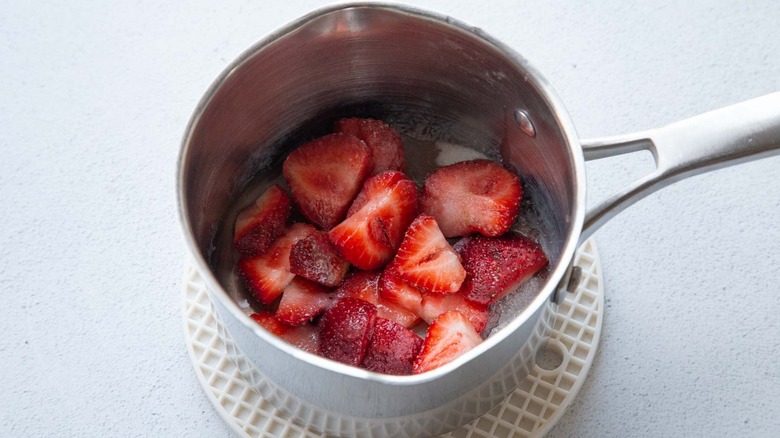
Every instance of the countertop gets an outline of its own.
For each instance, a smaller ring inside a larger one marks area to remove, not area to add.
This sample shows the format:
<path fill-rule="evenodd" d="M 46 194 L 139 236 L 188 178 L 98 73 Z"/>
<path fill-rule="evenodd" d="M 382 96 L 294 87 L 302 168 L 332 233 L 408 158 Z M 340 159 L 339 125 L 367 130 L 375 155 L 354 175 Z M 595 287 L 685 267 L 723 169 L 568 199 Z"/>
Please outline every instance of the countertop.
<path fill-rule="evenodd" d="M 231 0 L 220 2 L 87 1 L 5 2 L 0 8 L 0 198 L 3 208 L 0 230 L 0 289 L 3 297 L 0 346 L 0 436 L 227 436 L 231 434 L 200 389 L 186 351 L 182 329 L 180 284 L 186 253 L 176 211 L 175 166 L 181 137 L 190 114 L 208 85 L 233 58 L 272 30 L 324 3 L 315 1 L 258 2 Z M 694 177 L 655 193 L 616 217 L 596 234 L 606 285 L 606 309 L 601 343 L 587 383 L 549 436 L 780 436 L 780 176 L 780 156 Z M 487 31 L 529 59 L 549 80 L 565 104 L 582 138 L 619 134 L 656 127 L 712 109 L 780 90 L 780 1 L 675 1 L 481 2 L 425 0 L 414 4 L 458 17 Z M 636 154 L 587 164 L 590 204 L 652 169 L 650 154 Z"/>

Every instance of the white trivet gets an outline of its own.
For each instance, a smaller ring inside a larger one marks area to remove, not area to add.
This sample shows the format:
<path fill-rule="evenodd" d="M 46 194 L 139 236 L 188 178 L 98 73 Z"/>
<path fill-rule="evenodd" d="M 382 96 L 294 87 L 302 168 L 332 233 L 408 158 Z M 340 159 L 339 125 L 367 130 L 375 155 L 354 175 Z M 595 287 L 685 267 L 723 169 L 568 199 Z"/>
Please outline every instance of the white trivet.
<path fill-rule="evenodd" d="M 582 268 L 582 277 L 576 292 L 566 294 L 552 318 L 552 331 L 548 334 L 549 338 L 536 357 L 539 361 L 520 385 L 502 404 L 480 418 L 444 436 L 458 438 L 495 437 L 536 437 L 545 435 L 560 418 L 581 387 L 593 361 L 599 341 L 604 309 L 604 297 L 603 282 L 597 249 L 591 238 L 575 254 L 575 264 Z M 272 406 L 244 379 L 227 353 L 226 344 L 233 343 L 232 338 L 219 336 L 221 323 L 213 308 L 200 275 L 189 262 L 185 270 L 183 285 L 183 315 L 187 346 L 197 377 L 217 411 L 231 428 L 241 437 L 324 437 L 320 432 L 298 425 Z"/>

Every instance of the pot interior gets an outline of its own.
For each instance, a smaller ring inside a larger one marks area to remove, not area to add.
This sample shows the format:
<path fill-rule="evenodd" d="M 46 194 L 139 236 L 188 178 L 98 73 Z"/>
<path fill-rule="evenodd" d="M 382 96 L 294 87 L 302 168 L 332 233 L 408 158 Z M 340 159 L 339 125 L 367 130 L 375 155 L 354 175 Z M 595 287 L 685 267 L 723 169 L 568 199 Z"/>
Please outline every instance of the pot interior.
<path fill-rule="evenodd" d="M 401 132 L 405 142 L 409 175 L 421 186 L 425 176 L 446 153 L 456 153 L 455 144 L 503 163 L 521 176 L 524 190 L 522 210 L 515 228 L 541 242 L 552 266 L 541 279 L 556 282 L 562 256 L 571 257 L 581 222 L 582 185 L 577 163 L 582 161 L 580 150 L 572 151 L 573 128 L 548 86 L 526 61 L 475 29 L 420 13 L 379 6 L 353 6 L 307 17 L 247 51 L 215 83 L 202 102 L 187 132 L 180 166 L 182 215 L 199 256 L 207 262 L 223 289 L 235 303 L 253 303 L 235 275 L 236 256 L 231 245 L 234 220 L 238 212 L 253 201 L 269 184 L 281 181 L 281 161 L 296 146 L 331 131 L 334 121 L 342 117 L 368 117 L 383 120 Z M 515 111 L 524 110 L 533 125 L 533 136 L 523 131 Z M 548 295 L 554 287 L 538 282 L 533 293 L 520 299 L 527 303 L 543 288 Z"/>

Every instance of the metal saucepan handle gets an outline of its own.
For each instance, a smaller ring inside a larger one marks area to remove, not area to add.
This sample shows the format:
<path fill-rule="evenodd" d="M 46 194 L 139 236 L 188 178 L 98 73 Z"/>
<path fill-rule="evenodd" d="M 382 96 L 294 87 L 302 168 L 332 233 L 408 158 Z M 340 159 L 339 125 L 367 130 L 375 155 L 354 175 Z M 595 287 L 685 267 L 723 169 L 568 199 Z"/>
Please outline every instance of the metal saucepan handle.
<path fill-rule="evenodd" d="M 724 167 L 770 156 L 780 154 L 780 92 L 778 92 L 706 113 L 656 129 L 619 136 L 585 140 L 581 142 L 585 160 L 593 160 L 641 150 L 649 150 L 655 158 L 656 170 L 648 175 L 639 179 L 587 212 L 580 240 L 581 243 L 610 219 L 629 206 L 653 192 L 685 178 Z"/>

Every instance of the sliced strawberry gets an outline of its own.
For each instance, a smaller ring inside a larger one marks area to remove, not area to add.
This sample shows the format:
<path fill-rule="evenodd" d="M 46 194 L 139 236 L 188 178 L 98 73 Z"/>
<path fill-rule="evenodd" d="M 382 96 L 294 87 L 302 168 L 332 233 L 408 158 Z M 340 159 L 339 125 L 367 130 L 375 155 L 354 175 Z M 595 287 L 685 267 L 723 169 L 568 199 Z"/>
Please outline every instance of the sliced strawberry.
<path fill-rule="evenodd" d="M 522 186 L 518 176 L 496 163 L 488 160 L 472 160 L 458 163 L 437 169 L 426 178 L 421 197 L 421 205 L 422 211 L 436 218 L 445 237 L 452 237 L 478 233 L 488 236 L 497 236 L 507 232 L 516 219 L 522 194 Z"/>
<path fill-rule="evenodd" d="M 398 132 L 388 125 L 381 121 L 372 119 L 349 118 L 340 120 L 335 123 L 335 132 L 350 134 L 364 141 L 371 151 L 373 166 L 370 175 L 375 175 L 387 170 L 403 170 L 405 162 L 405 157 L 402 140 Z"/>
<path fill-rule="evenodd" d="M 466 272 L 460 262 L 460 258 L 443 236 L 434 218 L 421 213 L 409 227 L 398 251 L 389 269 L 394 270 L 401 279 L 413 286 L 428 292 L 447 293 L 457 292 L 466 276 Z"/>
<path fill-rule="evenodd" d="M 337 290 L 332 295 L 333 301 L 346 297 L 357 298 L 368 302 L 376 306 L 378 316 L 395 322 L 407 328 L 412 326 L 420 320 L 417 314 L 385 300 L 380 296 L 379 289 L 379 279 L 382 272 L 376 271 L 355 271 L 348 276 Z"/>
<path fill-rule="evenodd" d="M 422 294 L 420 290 L 408 284 L 399 278 L 397 274 L 395 274 L 393 270 L 387 269 L 381 275 L 379 286 L 379 293 L 381 298 L 385 301 L 389 303 L 405 309 L 417 315 L 421 315 L 422 303 Z"/>
<path fill-rule="evenodd" d="M 286 341 L 310 353 L 317 354 L 319 342 L 319 333 L 318 328 L 310 325 L 296 327 L 290 326 L 282 322 L 270 311 L 261 311 L 250 315 L 256 322 L 271 332 Z"/>
<path fill-rule="evenodd" d="M 279 321 L 273 313 L 266 310 L 265 310 L 251 314 L 251 318 L 270 332 L 278 336 L 282 336 L 283 335 L 292 329 L 292 327 Z"/>
<path fill-rule="evenodd" d="M 329 237 L 339 250 L 345 259 L 360 269 L 369 270 L 383 266 L 391 260 L 401 242 L 404 232 L 417 214 L 417 189 L 414 183 L 401 172 L 387 171 L 368 179 L 350 208 L 346 219 L 329 232 Z"/>
<path fill-rule="evenodd" d="M 261 254 L 267 250 L 273 242 L 277 238 L 285 231 L 286 223 L 290 215 L 291 203 L 289 196 L 279 185 L 273 185 L 268 189 L 250 206 L 240 212 L 236 219 L 234 231 L 234 245 L 242 257 L 252 257 Z"/>
<path fill-rule="evenodd" d="M 471 323 L 474 327 L 477 333 L 482 333 L 488 321 L 489 315 L 487 306 L 482 305 L 468 301 L 463 295 L 458 293 L 450 294 L 425 293 L 422 297 L 421 308 L 419 314 L 423 320 L 430 324 L 440 315 L 451 310 L 456 310 L 463 314 Z"/>
<path fill-rule="evenodd" d="M 491 238 L 482 236 L 476 236 L 465 238 L 458 242 L 456 246 L 462 258 L 464 268 L 468 274 L 460 292 L 469 300 L 480 304 L 487 305 L 496 301 L 515 289 L 524 281 L 545 267 L 548 263 L 547 258 L 539 245 L 527 237 L 514 233 L 509 233 L 503 236 Z"/>
<path fill-rule="evenodd" d="M 343 298 L 323 314 L 319 324 L 320 330 L 320 336 L 319 353 L 324 357 L 354 366 L 358 366 L 362 361 L 374 327 L 377 312 L 375 306 L 365 301 L 353 298 Z"/>
<path fill-rule="evenodd" d="M 353 136 L 346 134 L 330 134 L 314 140 L 301 146 L 289 154 L 283 165 L 284 178 L 291 189 L 293 198 L 306 218 L 322 229 L 329 229 L 343 219 L 350 204 L 360 189 L 363 182 L 371 168 L 371 160 L 370 151 L 364 142 Z"/>
<path fill-rule="evenodd" d="M 248 289 L 264 304 L 270 304 L 281 294 L 283 290 L 292 280 L 295 276 L 290 271 L 289 255 L 293 245 L 310 234 L 317 231 L 312 226 L 305 224 L 294 224 L 268 248 L 266 252 L 259 256 L 240 260 L 238 264 L 238 270 Z"/>
<path fill-rule="evenodd" d="M 413 332 L 392 321 L 377 317 L 372 336 L 361 364 L 362 367 L 371 371 L 396 375 L 411 375 L 413 363 L 423 344 L 423 340 Z"/>
<path fill-rule="evenodd" d="M 482 339 L 466 317 L 454 309 L 441 315 L 429 326 L 421 351 L 415 360 L 413 366 L 413 373 L 417 374 L 432 370 L 453 360 L 481 343 Z"/>
<path fill-rule="evenodd" d="M 318 327 L 311 325 L 302 325 L 304 326 L 294 327 L 288 332 L 281 336 L 284 340 L 297 347 L 312 354 L 319 354 L 319 340 L 320 336 Z"/>
<path fill-rule="evenodd" d="M 290 264 L 292 273 L 327 286 L 336 286 L 341 283 L 349 268 L 349 263 L 343 259 L 328 237 L 327 233 L 321 232 L 316 232 L 299 241 L 292 247 L 290 255 Z"/>
<path fill-rule="evenodd" d="M 295 326 L 306 324 L 325 310 L 330 303 L 330 295 L 328 290 L 324 286 L 297 276 L 284 290 L 276 314 L 277 318 L 284 323 Z"/>

